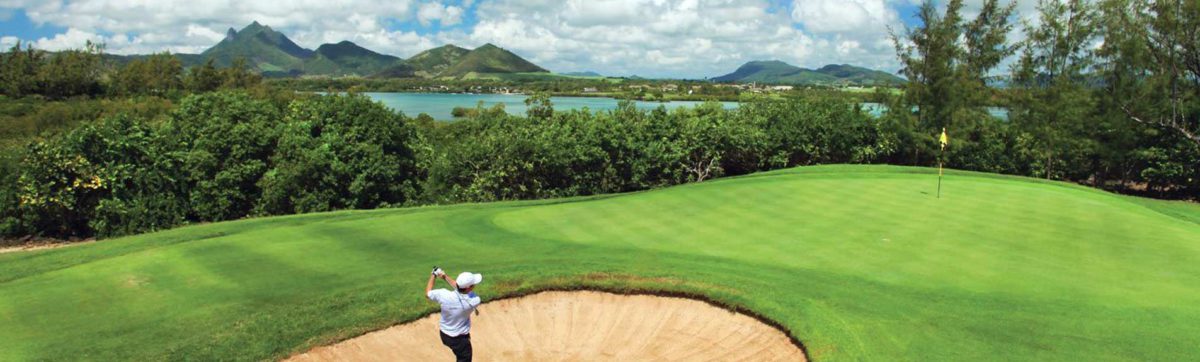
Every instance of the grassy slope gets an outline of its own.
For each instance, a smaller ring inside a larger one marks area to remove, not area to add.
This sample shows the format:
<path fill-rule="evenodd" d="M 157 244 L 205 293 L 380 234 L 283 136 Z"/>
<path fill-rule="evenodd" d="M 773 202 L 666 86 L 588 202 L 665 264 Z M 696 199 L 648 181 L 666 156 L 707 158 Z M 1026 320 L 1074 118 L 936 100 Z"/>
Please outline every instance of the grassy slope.
<path fill-rule="evenodd" d="M 546 70 L 532 63 L 509 51 L 498 47 L 489 43 L 472 50 L 464 55 L 455 63 L 438 74 L 439 77 L 460 77 L 467 76 L 473 73 L 521 73 L 546 72 Z"/>
<path fill-rule="evenodd" d="M 0 255 L 0 353 L 0 360 L 55 359 L 253 359 L 277 357 L 423 315 L 434 309 L 419 296 L 429 267 L 437 263 L 453 272 L 469 269 L 488 275 L 480 291 L 486 298 L 543 288 L 580 286 L 684 291 L 749 308 L 789 328 L 817 360 L 966 360 L 989 359 L 1050 360 L 1181 360 L 1193 357 L 1200 331 L 1200 206 L 1121 197 L 1076 186 L 1027 179 L 961 172 L 949 173 L 941 200 L 933 199 L 935 177 L 926 169 L 865 166 L 829 166 L 786 170 L 641 193 L 561 200 L 317 214 L 204 225 L 56 250 Z"/>
<path fill-rule="evenodd" d="M 448 44 L 443 46 L 423 51 L 404 61 L 413 67 L 415 71 L 420 72 L 420 76 L 431 77 L 436 75 L 459 61 L 462 56 L 471 51 L 451 44 Z"/>

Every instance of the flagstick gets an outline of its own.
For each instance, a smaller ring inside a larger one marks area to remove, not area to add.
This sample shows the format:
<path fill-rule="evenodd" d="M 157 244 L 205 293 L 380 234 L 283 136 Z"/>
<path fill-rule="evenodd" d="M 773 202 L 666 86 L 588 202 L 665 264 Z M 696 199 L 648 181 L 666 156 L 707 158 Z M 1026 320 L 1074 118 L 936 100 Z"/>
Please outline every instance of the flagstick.
<path fill-rule="evenodd" d="M 939 138 L 940 147 L 939 160 L 939 174 L 937 190 L 937 198 L 940 199 L 940 192 L 943 175 L 943 171 L 944 155 L 945 148 L 948 142 L 948 138 L 946 132 L 946 130 L 943 126 L 942 132 Z"/>
<path fill-rule="evenodd" d="M 939 175 L 937 191 L 937 198 L 940 199 L 940 192 L 942 180 L 942 173 L 943 175 L 942 168 L 942 161 L 939 160 Z"/>

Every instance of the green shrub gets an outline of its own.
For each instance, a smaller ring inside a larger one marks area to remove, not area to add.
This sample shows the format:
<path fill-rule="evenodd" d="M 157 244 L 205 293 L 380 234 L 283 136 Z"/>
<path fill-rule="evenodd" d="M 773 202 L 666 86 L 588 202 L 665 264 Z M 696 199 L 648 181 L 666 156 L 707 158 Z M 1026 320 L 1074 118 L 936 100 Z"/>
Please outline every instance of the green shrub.
<path fill-rule="evenodd" d="M 354 208 L 363 209 L 410 203 L 417 193 L 416 164 L 413 146 L 417 137 L 405 118 L 363 95 L 330 95 L 295 101 L 288 108 L 275 154 L 272 158 L 273 168 L 258 182 L 263 192 L 256 211 L 261 214 L 286 214 Z"/>
<path fill-rule="evenodd" d="M 214 221 L 234 219 L 249 215 L 261 194 L 258 182 L 269 168 L 268 161 L 275 150 L 280 122 L 280 111 L 267 101 L 257 99 L 238 91 L 224 91 L 189 96 L 172 112 L 162 131 L 164 140 L 178 151 L 181 164 L 180 179 L 184 181 L 191 207 L 189 219 L 201 221 Z"/>

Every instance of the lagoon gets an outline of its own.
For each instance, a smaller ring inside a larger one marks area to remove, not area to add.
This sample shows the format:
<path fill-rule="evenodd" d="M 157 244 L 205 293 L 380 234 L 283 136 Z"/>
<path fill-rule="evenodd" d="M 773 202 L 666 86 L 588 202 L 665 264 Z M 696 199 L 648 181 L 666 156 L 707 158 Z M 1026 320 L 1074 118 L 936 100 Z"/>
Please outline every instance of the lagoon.
<path fill-rule="evenodd" d="M 483 102 L 485 107 L 490 107 L 496 104 L 503 104 L 507 113 L 524 116 L 527 108 L 524 102 L 528 95 L 514 94 L 472 94 L 450 93 L 395 93 L 369 92 L 364 94 L 390 108 L 402 112 L 409 117 L 415 117 L 423 112 L 438 120 L 453 120 L 452 111 L 455 107 L 474 108 L 479 102 Z M 570 110 L 587 108 L 592 111 L 617 109 L 619 99 L 604 97 L 580 97 L 556 96 L 550 98 L 555 110 Z M 704 102 L 696 101 L 682 101 L 660 102 L 636 101 L 636 106 L 641 109 L 652 109 L 662 106 L 671 109 L 682 107 L 693 107 Z M 876 103 L 862 103 L 864 110 L 877 117 L 886 111 L 886 106 Z M 988 111 L 992 116 L 1004 119 L 1008 118 L 1007 109 L 989 106 Z M 737 108 L 738 102 L 720 102 L 725 109 Z"/>
<path fill-rule="evenodd" d="M 483 102 L 485 107 L 490 107 L 496 104 L 503 104 L 507 113 L 524 116 L 527 108 L 524 102 L 529 96 L 517 94 L 467 94 L 445 93 L 369 93 L 364 94 L 390 108 L 402 112 L 409 117 L 415 117 L 421 113 L 425 113 L 438 120 L 453 120 L 452 111 L 455 107 L 474 108 L 479 102 Z M 552 105 L 557 110 L 581 109 L 586 108 L 592 111 L 603 110 L 615 110 L 620 100 L 604 97 L 566 97 L 556 96 L 551 98 Z M 693 107 L 704 102 L 693 101 L 649 102 L 636 100 L 636 107 L 643 109 L 653 109 L 661 105 L 671 109 L 682 107 Z M 738 102 L 721 102 L 726 109 L 737 108 Z"/>

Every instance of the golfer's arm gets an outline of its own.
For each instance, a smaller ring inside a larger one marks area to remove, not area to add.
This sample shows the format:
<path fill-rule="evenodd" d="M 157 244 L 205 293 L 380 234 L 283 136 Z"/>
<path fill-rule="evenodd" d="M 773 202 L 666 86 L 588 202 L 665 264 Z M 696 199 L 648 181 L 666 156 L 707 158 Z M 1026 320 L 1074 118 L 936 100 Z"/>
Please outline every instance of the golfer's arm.
<path fill-rule="evenodd" d="M 448 274 L 446 274 L 442 276 L 445 281 L 455 290 L 457 290 L 457 286 L 456 281 L 452 278 L 450 278 Z"/>
<path fill-rule="evenodd" d="M 431 274 L 429 278 L 425 292 L 426 298 L 432 290 L 434 286 L 435 282 L 435 275 Z"/>

